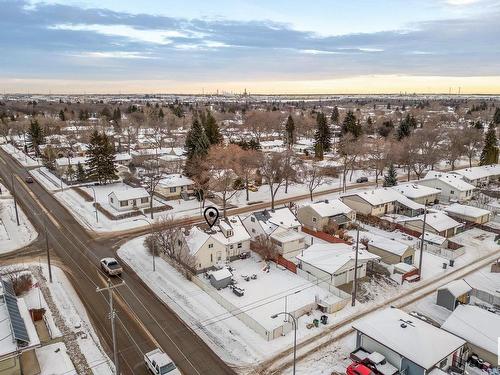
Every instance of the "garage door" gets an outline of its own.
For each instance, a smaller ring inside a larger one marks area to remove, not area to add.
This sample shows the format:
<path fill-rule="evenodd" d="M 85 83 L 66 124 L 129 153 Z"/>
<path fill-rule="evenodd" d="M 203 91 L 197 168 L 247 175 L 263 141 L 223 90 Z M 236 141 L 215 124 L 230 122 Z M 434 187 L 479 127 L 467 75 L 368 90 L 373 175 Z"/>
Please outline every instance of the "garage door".
<path fill-rule="evenodd" d="M 379 343 L 369 337 L 362 335 L 361 338 L 361 346 L 366 350 L 370 352 L 374 352 L 375 351 L 383 355 L 389 363 L 396 367 L 400 370 L 401 360 L 401 356 Z"/>

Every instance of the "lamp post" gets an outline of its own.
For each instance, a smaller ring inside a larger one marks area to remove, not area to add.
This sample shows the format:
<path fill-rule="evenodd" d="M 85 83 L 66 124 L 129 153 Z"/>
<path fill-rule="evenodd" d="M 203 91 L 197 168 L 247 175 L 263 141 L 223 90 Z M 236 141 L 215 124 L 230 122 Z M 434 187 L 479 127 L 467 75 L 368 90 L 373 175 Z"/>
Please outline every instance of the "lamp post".
<path fill-rule="evenodd" d="M 96 194 L 95 190 L 93 186 L 88 186 L 92 189 L 94 198 L 94 205 L 95 211 L 96 221 L 98 224 L 98 214 L 96 198 Z"/>
<path fill-rule="evenodd" d="M 276 318 L 280 315 L 285 315 L 292 318 L 294 329 L 294 339 L 293 358 L 293 375 L 297 374 L 296 373 L 296 346 L 297 326 L 297 321 L 295 317 L 290 313 L 286 312 L 281 312 L 271 316 L 272 320 Z"/>
<path fill-rule="evenodd" d="M 152 236 L 153 234 L 153 225 L 150 220 L 149 220 L 146 218 L 137 218 L 132 221 L 138 221 L 142 220 L 146 222 L 150 225 L 150 232 Z M 155 244 L 153 240 L 152 243 L 152 247 L 153 265 L 153 272 L 155 272 Z"/>

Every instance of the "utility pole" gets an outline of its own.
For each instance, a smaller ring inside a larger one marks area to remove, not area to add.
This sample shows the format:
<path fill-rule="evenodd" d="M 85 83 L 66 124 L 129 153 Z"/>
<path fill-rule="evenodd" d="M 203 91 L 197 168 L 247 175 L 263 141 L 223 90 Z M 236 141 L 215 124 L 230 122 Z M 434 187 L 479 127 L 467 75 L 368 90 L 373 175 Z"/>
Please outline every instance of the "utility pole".
<path fill-rule="evenodd" d="M 423 253 L 425 237 L 426 219 L 427 209 L 425 205 L 424 209 L 423 226 L 422 230 L 422 234 L 420 246 L 420 255 L 418 273 L 420 279 L 421 277 L 421 273 L 423 261 Z"/>
<path fill-rule="evenodd" d="M 354 273 L 353 287 L 352 296 L 352 306 L 355 306 L 356 301 L 357 287 L 357 277 L 358 259 L 359 239 L 359 222 L 357 227 L 356 244 L 355 262 Z"/>
<path fill-rule="evenodd" d="M 11 190 L 12 195 L 14 199 L 14 203 L 16 218 L 17 226 L 21 225 L 20 224 L 18 212 L 17 205 L 17 200 L 16 195 L 14 191 L 14 173 L 12 173 Z"/>
<path fill-rule="evenodd" d="M 52 275 L 51 266 L 50 255 L 49 244 L 47 227 L 46 222 L 46 218 L 44 217 L 43 219 L 45 236 L 46 250 L 47 261 L 48 265 L 49 279 L 50 283 L 52 283 Z"/>
<path fill-rule="evenodd" d="M 123 281 L 119 284 L 113 285 L 108 277 L 107 283 L 107 287 L 101 288 L 97 288 L 95 292 L 101 292 L 107 290 L 109 294 L 109 298 L 110 316 L 112 333 L 113 349 L 113 353 L 115 368 L 115 374 L 119 375 L 119 363 L 117 347 L 116 338 L 115 323 L 115 319 L 116 313 L 113 307 L 113 289 L 124 285 L 126 283 Z"/>

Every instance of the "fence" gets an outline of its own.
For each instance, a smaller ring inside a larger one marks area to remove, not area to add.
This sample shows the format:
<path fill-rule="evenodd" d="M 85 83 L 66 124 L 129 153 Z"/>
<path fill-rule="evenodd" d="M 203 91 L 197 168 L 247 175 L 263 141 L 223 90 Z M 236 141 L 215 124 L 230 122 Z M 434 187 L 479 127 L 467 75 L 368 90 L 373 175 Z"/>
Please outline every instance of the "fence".
<path fill-rule="evenodd" d="M 348 242 L 341 239 L 337 237 L 333 236 L 321 231 L 316 231 L 303 227 L 302 230 L 305 233 L 331 243 L 340 243 L 349 244 Z"/>
<path fill-rule="evenodd" d="M 280 255 L 275 259 L 275 261 L 276 263 L 286 268 L 290 271 L 294 273 L 297 273 L 297 267 L 295 263 L 284 258 Z"/>
<path fill-rule="evenodd" d="M 473 289 L 471 293 L 471 295 L 482 301 L 495 306 L 500 306 L 500 297 L 497 295 L 495 295 L 483 290 Z"/>
<path fill-rule="evenodd" d="M 438 256 L 450 260 L 448 259 L 453 259 L 453 260 L 459 257 L 464 254 L 465 254 L 465 248 L 463 247 L 459 247 L 455 249 L 448 249 L 444 248 L 434 245 L 428 243 L 424 243 L 424 251 L 431 253 Z M 417 246 L 418 250 L 420 247 L 420 240 Z"/>

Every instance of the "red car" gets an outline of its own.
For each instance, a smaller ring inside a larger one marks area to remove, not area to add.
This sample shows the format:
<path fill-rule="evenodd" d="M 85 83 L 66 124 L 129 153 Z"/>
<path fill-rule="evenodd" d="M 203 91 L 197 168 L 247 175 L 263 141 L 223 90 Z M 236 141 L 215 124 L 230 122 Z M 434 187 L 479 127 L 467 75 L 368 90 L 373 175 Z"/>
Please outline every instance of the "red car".
<path fill-rule="evenodd" d="M 374 372 L 368 367 L 360 363 L 353 362 L 352 364 L 347 367 L 346 371 L 346 375 L 374 375 Z"/>

